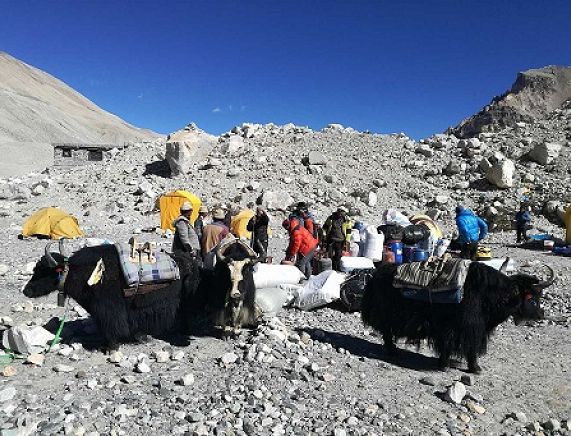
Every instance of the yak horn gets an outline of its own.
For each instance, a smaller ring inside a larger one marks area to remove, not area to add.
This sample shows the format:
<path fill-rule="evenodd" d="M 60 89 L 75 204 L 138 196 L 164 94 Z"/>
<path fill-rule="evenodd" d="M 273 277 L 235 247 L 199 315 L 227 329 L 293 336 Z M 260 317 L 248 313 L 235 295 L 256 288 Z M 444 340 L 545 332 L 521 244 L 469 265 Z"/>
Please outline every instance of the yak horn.
<path fill-rule="evenodd" d="M 53 243 L 54 242 L 50 242 L 46 245 L 45 250 L 45 256 L 47 260 L 50 267 L 54 268 L 58 265 L 57 263 L 51 254 L 50 249 L 50 248 Z"/>
<path fill-rule="evenodd" d="M 555 282 L 555 278 L 556 278 L 554 270 L 549 266 L 545 264 L 544 266 L 549 270 L 549 278 L 546 280 L 534 285 L 532 285 L 532 289 L 536 291 L 540 291 L 550 286 Z"/>
<path fill-rule="evenodd" d="M 222 250 L 220 249 L 219 248 L 216 252 L 216 257 L 218 262 L 224 262 L 226 261 L 226 257 L 222 254 Z"/>
<path fill-rule="evenodd" d="M 511 260 L 510 257 L 506 257 L 505 261 L 502 264 L 499 270 L 499 272 L 504 273 L 502 274 L 507 274 L 507 269 L 509 264 Z"/>

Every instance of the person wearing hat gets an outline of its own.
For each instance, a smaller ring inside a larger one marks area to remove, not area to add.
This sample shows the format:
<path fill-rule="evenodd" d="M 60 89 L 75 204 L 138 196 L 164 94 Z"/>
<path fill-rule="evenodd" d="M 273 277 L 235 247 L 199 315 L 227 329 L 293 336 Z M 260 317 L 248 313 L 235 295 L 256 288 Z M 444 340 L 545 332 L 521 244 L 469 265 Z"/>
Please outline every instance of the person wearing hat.
<path fill-rule="evenodd" d="M 172 248 L 173 254 L 180 258 L 179 267 L 182 261 L 181 269 L 186 270 L 186 265 L 190 268 L 187 264 L 193 258 L 197 258 L 200 250 L 200 245 L 199 240 L 193 226 L 190 221 L 190 218 L 193 211 L 193 208 L 190 202 L 184 202 L 180 208 L 180 216 L 174 220 L 173 225 L 175 229 Z"/>
<path fill-rule="evenodd" d="M 204 205 L 200 205 L 198 216 L 194 224 L 194 227 L 199 241 L 203 240 L 202 239 L 203 231 L 205 224 L 206 217 L 208 216 L 208 208 Z"/>
<path fill-rule="evenodd" d="M 460 205 L 455 208 L 456 216 L 455 220 L 458 230 L 458 240 L 461 250 L 461 257 L 468 259 L 474 259 L 478 246 L 479 241 L 483 239 L 488 234 L 488 225 L 483 219 L 479 217 L 471 210 Z"/>
<path fill-rule="evenodd" d="M 249 221 L 246 229 L 252 233 L 251 240 L 252 248 L 258 255 L 261 262 L 265 262 L 266 261 L 268 246 L 268 235 L 269 217 L 265 211 L 260 205 L 256 209 L 255 214 Z"/>
<path fill-rule="evenodd" d="M 219 244 L 229 233 L 229 229 L 225 224 L 225 210 L 218 208 L 214 210 L 212 217 L 212 222 L 204 227 L 201 242 L 203 259 L 205 258 L 211 250 Z"/>
<path fill-rule="evenodd" d="M 340 269 L 340 261 L 344 250 L 347 250 L 349 245 L 352 227 L 352 222 L 347 218 L 348 210 L 343 206 L 341 206 L 327 218 L 323 226 L 324 239 L 327 246 L 328 254 L 332 261 L 332 268 L 338 272 Z"/>

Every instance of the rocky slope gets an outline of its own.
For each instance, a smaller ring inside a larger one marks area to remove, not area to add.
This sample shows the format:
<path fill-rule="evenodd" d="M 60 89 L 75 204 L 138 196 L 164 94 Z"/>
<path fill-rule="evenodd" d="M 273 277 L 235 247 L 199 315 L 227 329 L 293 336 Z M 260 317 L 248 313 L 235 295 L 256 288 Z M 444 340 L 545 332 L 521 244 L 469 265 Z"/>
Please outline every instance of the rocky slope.
<path fill-rule="evenodd" d="M 156 138 L 158 135 L 148 130 L 136 128 L 112 114 L 105 111 L 59 80 L 45 72 L 24 63 L 5 53 L 0 52 L 0 142 L 33 142 L 37 143 L 60 142 L 114 143 L 121 144 L 127 141 L 143 140 Z"/>
<path fill-rule="evenodd" d="M 496 97 L 478 113 L 462 121 L 459 125 L 448 132 L 460 138 L 473 137 L 485 132 L 493 132 L 508 127 L 515 127 L 518 122 L 528 123 L 536 119 L 541 119 L 554 110 L 559 109 L 563 103 L 571 98 L 571 67 L 555 66 L 547 66 L 539 69 L 533 69 L 519 73 L 515 82 L 509 91 L 500 96 Z"/>

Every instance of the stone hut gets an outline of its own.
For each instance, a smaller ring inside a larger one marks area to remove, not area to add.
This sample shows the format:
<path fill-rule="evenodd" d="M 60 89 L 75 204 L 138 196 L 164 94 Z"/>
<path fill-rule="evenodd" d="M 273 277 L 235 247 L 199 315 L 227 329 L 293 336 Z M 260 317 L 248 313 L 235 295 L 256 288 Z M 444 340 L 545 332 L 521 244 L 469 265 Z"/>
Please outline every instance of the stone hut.
<path fill-rule="evenodd" d="M 108 144 L 93 144 L 71 143 L 56 143 L 52 144 L 54 151 L 54 166 L 76 166 L 94 163 L 105 163 L 114 153 L 111 151 L 115 149 L 118 150 L 124 148 L 124 145 Z"/>

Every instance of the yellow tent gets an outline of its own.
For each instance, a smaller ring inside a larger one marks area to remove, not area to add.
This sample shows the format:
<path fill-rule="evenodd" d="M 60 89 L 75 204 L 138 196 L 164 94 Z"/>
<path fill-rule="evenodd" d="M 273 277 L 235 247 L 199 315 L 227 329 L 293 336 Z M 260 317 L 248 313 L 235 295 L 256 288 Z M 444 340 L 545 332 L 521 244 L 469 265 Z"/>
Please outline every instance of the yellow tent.
<path fill-rule="evenodd" d="M 174 228 L 171 223 L 180 215 L 180 208 L 183 203 L 187 201 L 191 203 L 193 207 L 193 210 L 191 216 L 191 224 L 195 221 L 198 216 L 198 212 L 202 202 L 196 195 L 187 191 L 177 190 L 162 196 L 159 200 L 161 227 L 161 229 L 174 231 Z"/>
<path fill-rule="evenodd" d="M 85 235 L 79 227 L 77 219 L 60 209 L 51 207 L 48 207 L 40 209 L 30 216 L 23 226 L 22 235 L 26 237 L 33 236 L 44 236 L 52 239 L 71 238 Z"/>
<path fill-rule="evenodd" d="M 570 204 L 566 211 L 565 219 L 566 233 L 566 242 L 567 244 L 571 244 L 571 206 Z"/>
<path fill-rule="evenodd" d="M 415 225 L 423 224 L 427 226 L 433 236 L 439 239 L 443 239 L 443 234 L 441 230 L 438 226 L 428 215 L 419 214 L 410 218 L 410 222 Z"/>
<path fill-rule="evenodd" d="M 255 214 L 254 210 L 249 209 L 245 209 L 241 211 L 236 215 L 232 218 L 231 225 L 231 231 L 236 237 L 240 238 L 244 238 L 251 239 L 251 232 L 247 231 L 247 225 L 249 221 Z"/>

